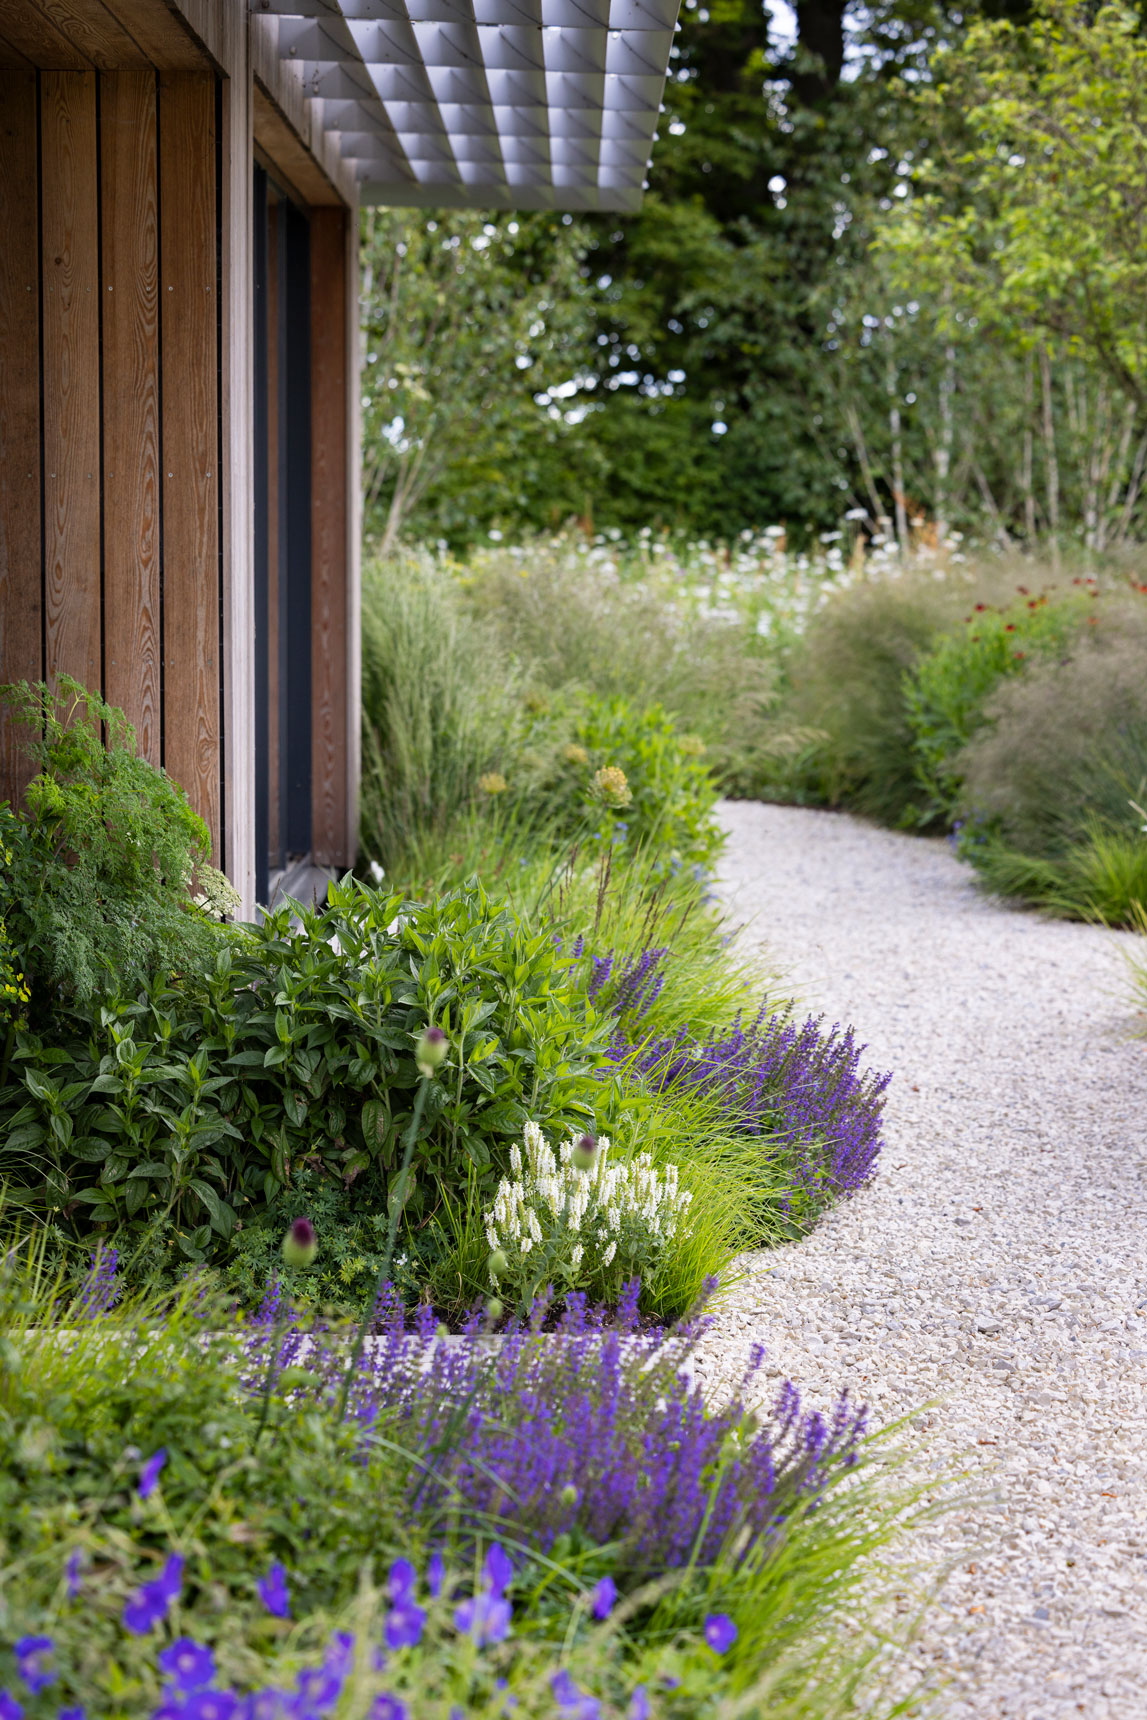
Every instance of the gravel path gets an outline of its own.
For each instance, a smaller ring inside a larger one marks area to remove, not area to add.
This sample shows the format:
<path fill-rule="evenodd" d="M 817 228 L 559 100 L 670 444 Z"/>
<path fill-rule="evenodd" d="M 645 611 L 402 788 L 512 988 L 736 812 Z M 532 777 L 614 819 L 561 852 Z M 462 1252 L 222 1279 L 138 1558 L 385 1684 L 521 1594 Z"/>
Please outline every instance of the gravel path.
<path fill-rule="evenodd" d="M 819 1403 L 850 1382 L 884 1423 L 931 1401 L 936 1408 L 916 1425 L 935 1469 L 963 1471 L 962 1491 L 980 1502 L 945 1514 L 919 1549 L 953 1569 L 918 1643 L 917 1664 L 940 1667 L 951 1680 L 939 1709 L 947 1715 L 1025 1720 L 1145 1720 L 1147 1703 L 1147 1041 L 1136 1038 L 1117 934 L 1011 911 L 980 896 L 945 844 L 886 832 L 834 813 L 734 802 L 721 809 L 729 834 L 722 885 L 746 946 L 785 966 L 803 1003 L 856 1026 L 874 1066 L 894 1069 L 882 1166 L 876 1181 L 797 1246 L 749 1256 L 698 1367 L 707 1380 L 740 1366 L 751 1342 L 767 1345 L 770 1371 L 793 1379 Z"/>

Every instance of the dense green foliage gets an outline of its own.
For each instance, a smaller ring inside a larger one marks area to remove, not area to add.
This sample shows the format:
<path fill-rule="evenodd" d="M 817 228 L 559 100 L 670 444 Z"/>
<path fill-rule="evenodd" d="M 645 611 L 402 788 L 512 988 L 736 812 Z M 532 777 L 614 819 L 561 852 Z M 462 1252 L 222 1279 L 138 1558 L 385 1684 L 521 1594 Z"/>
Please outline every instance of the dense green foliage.
<path fill-rule="evenodd" d="M 228 912 L 237 900 L 224 879 L 208 865 L 209 833 L 179 786 L 136 754 L 134 735 L 122 715 L 64 675 L 54 695 L 44 686 L 13 685 L 0 690 L 26 732 L 26 749 L 39 769 L 25 791 L 23 819 L 0 806 L 0 919 L 20 951 L 23 970 L 42 1012 L 60 995 L 90 999 L 108 983 L 134 986 L 158 965 L 193 966 L 211 952 L 218 936 L 210 912 Z"/>
<path fill-rule="evenodd" d="M 0 1369 L 0 1596 L 6 1622 L 0 1685 L 22 1690 L 11 1643 L 47 1636 L 45 1692 L 22 1698 L 35 1716 L 75 1700 L 109 1720 L 145 1720 L 162 1700 L 158 1655 L 186 1637 L 212 1652 L 223 1684 L 286 1686 L 339 1648 L 336 1631 L 354 1632 L 363 1647 L 349 1673 L 338 1715 L 364 1714 L 381 1680 L 365 1646 L 382 1641 L 395 1597 L 387 1578 L 397 1557 L 416 1567 L 425 1637 L 388 1653 L 385 1684 L 414 1703 L 414 1720 L 444 1720 L 453 1700 L 492 1717 L 511 1696 L 520 1714 L 538 1719 L 553 1712 L 552 1671 L 559 1665 L 622 1712 L 636 1683 L 648 1686 L 654 1715 L 693 1720 L 717 1699 L 755 1689 L 778 1720 L 837 1720 L 864 1688 L 882 1720 L 900 1709 L 881 1696 L 877 1648 L 845 1648 L 835 1618 L 857 1606 L 868 1556 L 887 1545 L 911 1494 L 880 1477 L 877 1463 L 832 1468 L 815 1511 L 791 1501 L 764 1558 L 740 1559 L 733 1545 L 706 1564 L 636 1575 L 627 1538 L 603 1545 L 579 1528 L 544 1552 L 535 1516 L 513 1509 L 466 1532 L 424 1485 L 447 1447 L 442 1431 L 404 1426 L 397 1402 L 384 1402 L 369 1427 L 333 1416 L 321 1371 L 294 1365 L 276 1371 L 265 1407 L 257 1369 L 268 1334 L 241 1328 L 195 1284 L 175 1299 L 131 1299 L 102 1314 L 50 1283 L 26 1245 L 6 1261 L 0 1304 L 5 1339 Z M 511 1555 L 512 1632 L 483 1652 L 453 1622 L 459 1596 L 479 1587 L 487 1545 L 496 1536 Z M 646 1428 L 657 1426 L 656 1396 L 680 1361 L 677 1345 L 646 1374 L 626 1369 L 616 1433 L 644 1457 Z M 150 1630 L 128 1633 L 123 1609 L 174 1552 L 182 1559 L 179 1601 Z M 719 1655 L 704 1643 L 703 1620 L 718 1610 L 741 1621 L 736 1653 Z M 555 1416 L 572 1390 L 562 1356 L 550 1348 L 538 1356 Z M 625 1598 L 605 1624 L 591 1616 L 596 1584 L 608 1575 Z M 280 1613 L 271 1612 L 258 1590 L 276 1564 L 285 1575 Z M 437 1604 L 424 1585 L 430 1550 L 440 1553 L 447 1578 Z M 518 1429 L 530 1407 L 515 1396 L 500 1404 L 508 1427 Z M 733 1454 L 733 1440 L 716 1441 L 710 1487 Z M 662 1676 L 679 1681 L 669 1707 Z M 868 1577 L 870 1606 L 884 1598 Z"/>

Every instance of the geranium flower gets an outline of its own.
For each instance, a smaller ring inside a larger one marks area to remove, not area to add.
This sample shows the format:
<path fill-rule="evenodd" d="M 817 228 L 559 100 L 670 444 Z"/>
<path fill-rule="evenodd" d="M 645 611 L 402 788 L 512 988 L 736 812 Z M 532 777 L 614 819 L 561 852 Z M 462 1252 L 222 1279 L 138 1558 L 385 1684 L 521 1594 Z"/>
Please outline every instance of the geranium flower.
<path fill-rule="evenodd" d="M 165 1448 L 159 1448 L 142 1467 L 137 1491 L 141 1499 L 147 1499 L 155 1488 L 160 1473 L 167 1461 L 167 1453 Z"/>
<path fill-rule="evenodd" d="M 256 1584 L 256 1590 L 266 1609 L 274 1616 L 284 1619 L 290 1617 L 289 1596 L 285 1567 L 276 1560 L 271 1565 L 265 1577 L 258 1580 Z"/>
<path fill-rule="evenodd" d="M 645 1685 L 638 1685 L 633 1691 L 627 1714 L 627 1720 L 648 1720 L 650 1712 L 650 1703 Z"/>
<path fill-rule="evenodd" d="M 426 1619 L 426 1611 L 411 1600 L 406 1599 L 388 1613 L 385 1625 L 385 1634 L 387 1645 L 393 1652 L 406 1647 L 415 1647 L 421 1639 Z"/>
<path fill-rule="evenodd" d="M 493 1543 L 486 1556 L 484 1567 L 490 1594 L 496 1599 L 500 1599 L 513 1576 L 513 1564 L 499 1543 Z"/>
<path fill-rule="evenodd" d="M 54 1651 L 54 1644 L 51 1638 L 44 1636 L 25 1636 L 16 1642 L 13 1650 L 19 1675 L 30 1692 L 34 1695 L 55 1681 L 56 1671 L 47 1664 Z"/>
<path fill-rule="evenodd" d="M 404 1558 L 398 1558 L 391 1566 L 388 1577 L 388 1593 L 396 1605 L 400 1605 L 410 1598 L 417 1580 L 417 1573 L 412 1563 Z"/>
<path fill-rule="evenodd" d="M 6 1690 L 0 1690 L 0 1720 L 23 1720 L 24 1710 L 21 1704 Z"/>
<path fill-rule="evenodd" d="M 71 1554 L 65 1567 L 66 1575 L 66 1586 L 69 1599 L 76 1599 L 82 1587 L 80 1578 L 81 1556 L 78 1551 Z"/>
<path fill-rule="evenodd" d="M 239 1700 L 232 1692 L 203 1689 L 190 1693 L 180 1711 L 183 1720 L 237 1720 Z"/>
<path fill-rule="evenodd" d="M 603 1620 L 609 1615 L 616 1601 L 617 1589 L 614 1579 L 609 1574 L 600 1580 L 591 1593 L 591 1613 L 596 1620 Z"/>
<path fill-rule="evenodd" d="M 738 1637 L 738 1627 L 728 1615 L 715 1614 L 707 1616 L 704 1626 L 705 1639 L 709 1647 L 718 1654 L 725 1654 Z"/>
<path fill-rule="evenodd" d="M 215 1661 L 211 1650 L 188 1637 L 179 1639 L 158 1656 L 158 1664 L 179 1690 L 188 1692 L 200 1689 L 210 1684 L 215 1676 Z"/>
<path fill-rule="evenodd" d="M 431 1597 L 436 1599 L 440 1595 L 445 1576 L 445 1568 L 443 1559 L 438 1552 L 431 1556 L 427 1568 L 427 1585 Z"/>
<path fill-rule="evenodd" d="M 405 1704 L 397 1697 L 389 1693 L 380 1693 L 375 1699 L 370 1710 L 370 1720 L 408 1720 L 408 1710 Z"/>
<path fill-rule="evenodd" d="M 173 1554 L 168 1558 L 160 1577 L 144 1585 L 124 1604 L 123 1623 L 127 1630 L 138 1635 L 146 1634 L 165 1617 L 171 1604 L 181 1593 L 184 1560 L 179 1554 Z"/>
<path fill-rule="evenodd" d="M 478 1648 L 503 1641 L 509 1632 L 512 1610 L 509 1601 L 484 1593 L 463 1602 L 455 1611 L 454 1619 L 455 1627 L 459 1632 L 471 1635 Z"/>

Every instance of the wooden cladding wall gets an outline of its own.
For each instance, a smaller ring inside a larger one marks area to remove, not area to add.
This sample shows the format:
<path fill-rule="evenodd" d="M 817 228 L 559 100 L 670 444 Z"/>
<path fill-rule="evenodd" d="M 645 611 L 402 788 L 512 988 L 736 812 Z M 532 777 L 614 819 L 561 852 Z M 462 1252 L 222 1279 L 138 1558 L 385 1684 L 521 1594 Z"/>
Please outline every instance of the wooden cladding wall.
<path fill-rule="evenodd" d="M 171 771 L 209 826 L 217 860 L 224 846 L 221 642 L 220 87 L 213 74 L 136 71 L 0 71 L 0 538 L 0 670 L 4 679 L 75 677 L 126 710 L 144 756 Z M 16 798 L 28 776 L 10 731 L 0 726 L 0 798 Z"/>

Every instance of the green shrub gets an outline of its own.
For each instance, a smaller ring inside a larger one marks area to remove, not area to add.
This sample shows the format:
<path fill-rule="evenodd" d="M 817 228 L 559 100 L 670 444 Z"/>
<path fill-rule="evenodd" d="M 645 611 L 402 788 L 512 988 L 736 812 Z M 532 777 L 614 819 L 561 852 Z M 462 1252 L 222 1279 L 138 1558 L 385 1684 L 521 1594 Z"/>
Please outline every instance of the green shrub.
<path fill-rule="evenodd" d="M 426 1221 L 442 1199 L 457 1199 L 468 1189 L 471 1166 L 479 1193 L 490 1193 L 528 1119 L 561 1130 L 591 1128 L 608 1092 L 597 1077 L 606 1032 L 588 1019 L 581 992 L 547 932 L 529 932 L 477 884 L 421 907 L 351 882 L 332 887 L 326 911 L 308 910 L 296 928 L 285 905 L 253 929 L 247 950 L 221 951 L 199 987 L 179 988 L 157 981 L 138 997 L 103 1001 L 93 1018 L 76 1011 L 57 1040 L 20 1034 L 12 1063 L 18 1089 L 1 1095 L 0 1125 L 16 1172 L 23 1163 L 50 1209 L 86 1210 L 87 1219 L 141 1233 L 169 1224 L 186 1259 L 218 1257 L 239 1218 L 249 1219 L 308 1164 L 354 1191 L 361 1209 L 385 1212 L 418 1080 L 414 1046 L 428 1022 L 448 1032 L 451 1051 L 426 1104 L 405 1212 L 412 1224 Z"/>
<path fill-rule="evenodd" d="M 1062 915 L 1135 925 L 1137 904 L 1147 904 L 1147 850 L 1139 807 L 1147 802 L 1147 603 L 1130 599 L 1098 607 L 1095 626 L 1079 636 L 1064 659 L 1037 664 L 999 689 L 985 706 L 983 726 L 954 762 L 953 774 L 963 779 L 960 848 L 992 890 L 1036 903 Z"/>
<path fill-rule="evenodd" d="M 1090 593 L 1053 597 L 1045 593 L 998 610 L 977 602 L 963 625 L 942 637 L 908 674 L 904 695 L 918 778 L 924 796 L 917 820 L 922 824 L 950 821 L 960 793 L 961 775 L 955 761 L 960 752 L 988 719 L 985 704 L 1002 681 L 1029 671 L 1032 664 L 1066 650 L 1087 618 Z"/>
<path fill-rule="evenodd" d="M 159 971 L 170 973 L 210 962 L 225 935 L 214 921 L 217 912 L 232 912 L 239 901 L 225 879 L 209 865 L 210 835 L 178 784 L 135 754 L 135 737 L 122 714 L 64 675 L 55 694 L 45 686 L 9 685 L 0 691 L 27 732 L 26 748 L 39 769 L 25 791 L 25 817 L 0 806 L 0 847 L 6 856 L 0 878 L 0 914 L 31 987 L 33 1019 L 50 1016 L 60 996 L 91 999 L 104 987 L 135 986 Z"/>
<path fill-rule="evenodd" d="M 760 545 L 742 585 L 725 592 L 722 580 L 739 581 L 726 556 L 696 545 L 696 559 L 676 557 L 660 544 L 661 557 L 620 557 L 613 546 L 589 545 L 577 538 L 536 542 L 521 550 L 485 550 L 461 576 L 474 612 L 487 620 L 536 686 L 554 692 L 577 689 L 636 706 L 661 705 L 683 730 L 703 737 L 717 776 L 729 781 L 769 706 L 775 679 L 772 648 L 764 632 L 758 631 L 758 613 L 772 582 L 760 563 Z"/>
<path fill-rule="evenodd" d="M 363 574 L 363 761 L 361 839 L 364 854 L 393 872 L 402 869 L 412 847 L 447 830 L 475 797 L 479 776 L 500 767 L 509 744 L 517 711 L 514 670 L 492 629 L 470 614 L 460 602 L 456 584 L 427 559 L 410 556 L 394 562 L 370 564 Z"/>
<path fill-rule="evenodd" d="M 759 1426 L 735 1413 L 722 1424 L 693 1397 L 674 1440 L 666 1437 L 680 1390 L 681 1341 L 652 1356 L 643 1342 L 598 1382 L 601 1337 L 537 1340 L 508 1390 L 479 1345 L 456 1359 L 469 1421 L 424 1385 L 425 1422 L 402 1415 L 398 1370 L 380 1358 L 378 1400 L 368 1421 L 335 1419 L 328 1380 L 345 1356 L 345 1331 L 327 1332 L 294 1367 L 282 1354 L 263 1413 L 262 1370 L 271 1352 L 267 1329 L 235 1327 L 226 1309 L 192 1283 L 176 1298 L 129 1298 L 106 1314 L 52 1286 L 24 1244 L 6 1259 L 0 1289 L 0 1604 L 6 1621 L 0 1685 L 20 1688 L 11 1645 L 24 1636 L 48 1636 L 53 1683 L 26 1710 L 44 1716 L 80 1699 L 91 1715 L 146 1720 L 162 1700 L 158 1655 L 186 1636 L 212 1651 L 222 1685 L 286 1687 L 340 1649 L 336 1631 L 354 1632 L 360 1646 L 335 1713 L 364 1715 L 381 1684 L 412 1703 L 413 1720 L 444 1720 L 454 1698 L 491 1717 L 511 1698 L 527 1720 L 553 1715 L 552 1673 L 560 1665 L 620 1714 L 635 1684 L 647 1684 L 655 1720 L 702 1720 L 717 1700 L 742 1696 L 777 1720 L 844 1720 L 857 1699 L 878 1720 L 901 1710 L 881 1689 L 888 1631 L 854 1637 L 853 1619 L 875 1620 L 899 1571 L 873 1581 L 873 1554 L 886 1562 L 898 1525 L 920 1513 L 909 1490 L 880 1472 L 892 1454 L 861 1449 L 858 1466 L 836 1453 L 801 1498 L 803 1421 L 791 1443 L 776 1421 L 768 1428 L 778 1454 L 777 1527 L 744 1557 L 735 1530 L 707 1557 L 651 1563 L 623 1518 L 618 1535 L 593 1536 L 594 1472 L 659 1451 L 658 1487 L 670 1494 L 677 1447 L 711 1447 L 698 1496 L 677 1501 L 686 1523 L 740 1463 Z M 458 1502 L 443 1503 L 433 1476 L 474 1438 L 478 1399 L 489 1429 L 483 1450 L 528 1446 L 531 1418 L 566 1427 L 588 1402 L 608 1435 L 597 1444 L 573 1441 L 566 1460 L 587 1483 L 575 1492 L 574 1528 L 547 1545 L 545 1517 L 507 1492 L 497 1517 L 460 1526 Z M 481 1653 L 454 1621 L 459 1598 L 480 1587 L 486 1550 L 495 1534 L 511 1556 L 512 1631 Z M 396 1558 L 415 1565 L 424 1639 L 389 1653 L 383 1680 L 368 1648 L 381 1643 L 394 1597 L 387 1580 Z M 172 1551 L 183 1559 L 180 1600 L 146 1632 L 124 1629 L 124 1603 L 158 1575 Z M 741 1625 L 734 1651 L 719 1655 L 704 1644 L 704 1620 L 717 1612 Z M 283 1569 L 287 1617 L 272 1613 L 258 1590 L 276 1563 Z M 618 1605 L 602 1625 L 590 1617 L 596 1583 L 616 1578 Z M 430 1552 L 440 1553 L 446 1577 L 436 1601 L 426 1582 Z"/>
<path fill-rule="evenodd" d="M 751 778 L 757 793 L 802 804 L 843 806 L 890 825 L 915 821 L 920 797 L 914 735 L 904 698 L 905 677 L 949 622 L 958 596 L 946 583 L 921 576 L 864 581 L 834 595 L 812 618 L 788 659 L 786 687 L 754 762 Z"/>
<path fill-rule="evenodd" d="M 507 762 L 507 793 L 554 842 L 577 843 L 590 851 L 619 844 L 627 854 L 645 852 L 655 877 L 684 865 L 708 867 L 723 841 L 712 815 L 717 789 L 703 758 L 704 746 L 696 737 L 679 735 L 673 721 L 658 705 L 636 709 L 623 699 L 605 700 L 585 694 L 560 696 L 528 710 L 517 755 Z M 619 770 L 624 780 L 610 777 Z"/>

